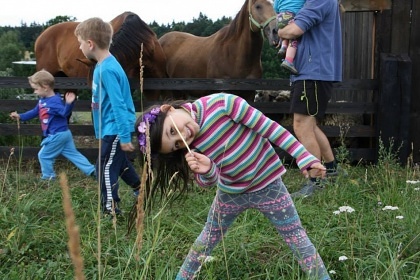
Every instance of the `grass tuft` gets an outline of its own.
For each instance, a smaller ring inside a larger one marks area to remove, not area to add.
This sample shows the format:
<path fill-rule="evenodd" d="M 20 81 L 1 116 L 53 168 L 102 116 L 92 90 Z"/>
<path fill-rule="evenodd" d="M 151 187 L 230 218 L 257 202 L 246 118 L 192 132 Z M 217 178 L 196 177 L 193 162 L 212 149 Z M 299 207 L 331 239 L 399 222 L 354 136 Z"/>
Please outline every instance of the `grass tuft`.
<path fill-rule="evenodd" d="M 63 193 L 60 189 L 60 182 L 52 181 L 47 183 L 39 180 L 40 174 L 38 161 L 18 162 L 12 158 L 4 161 L 0 174 L 1 190 L 0 217 L 0 279 L 80 279 L 76 275 L 83 273 L 86 279 L 173 279 L 194 241 L 204 226 L 214 194 L 214 189 L 204 190 L 198 187 L 187 193 L 185 199 L 170 203 L 156 199 L 138 221 L 136 233 L 127 235 L 127 214 L 134 203 L 131 188 L 120 181 L 121 208 L 123 212 L 114 225 L 111 219 L 98 219 L 97 206 L 98 197 L 97 184 L 93 179 L 88 178 L 67 161 L 57 160 L 56 171 L 65 174 L 68 181 L 61 182 Z M 295 200 L 295 204 L 307 233 L 319 251 L 333 279 L 356 280 L 420 279 L 420 234 L 419 229 L 420 191 L 420 174 L 415 164 L 400 166 L 386 150 L 382 150 L 381 161 L 376 165 L 362 165 L 352 166 L 342 163 L 349 175 L 328 184 L 327 188 L 311 197 Z M 306 279 L 290 251 L 270 223 L 257 211 L 249 210 L 240 215 L 223 240 L 212 253 L 212 260 L 204 264 L 198 279 Z M 305 180 L 297 169 L 290 167 L 283 179 L 290 192 L 298 191 Z M 64 194 L 63 184 L 67 186 L 68 195 Z"/>

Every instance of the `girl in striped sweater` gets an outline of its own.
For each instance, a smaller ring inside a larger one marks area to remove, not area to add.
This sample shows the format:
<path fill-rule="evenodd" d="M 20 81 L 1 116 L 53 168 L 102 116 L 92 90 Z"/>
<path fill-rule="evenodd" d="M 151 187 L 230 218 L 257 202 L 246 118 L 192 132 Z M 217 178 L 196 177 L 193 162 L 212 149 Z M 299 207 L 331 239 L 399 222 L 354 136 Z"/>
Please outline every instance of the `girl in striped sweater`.
<path fill-rule="evenodd" d="M 193 279 L 199 271 L 203 262 L 210 254 L 239 214 L 250 208 L 257 209 L 267 217 L 290 248 L 301 267 L 312 279 L 330 279 L 322 260 L 303 228 L 293 202 L 281 178 L 286 170 L 271 144 L 283 149 L 296 159 L 297 164 L 305 176 L 325 176 L 325 168 L 318 159 L 311 155 L 295 137 L 283 127 L 252 107 L 244 99 L 231 94 L 219 93 L 200 98 L 191 103 L 185 101 L 153 107 L 145 111 L 137 120 L 137 127 L 140 150 L 156 159 L 153 164 L 156 168 L 156 174 L 152 192 L 169 185 L 169 180 L 183 191 L 187 189 L 190 171 L 194 174 L 196 182 L 202 187 L 217 186 L 217 192 L 209 212 L 204 228 L 194 243 L 178 274 L 176 279 Z M 172 175 L 178 172 L 177 176 Z"/>

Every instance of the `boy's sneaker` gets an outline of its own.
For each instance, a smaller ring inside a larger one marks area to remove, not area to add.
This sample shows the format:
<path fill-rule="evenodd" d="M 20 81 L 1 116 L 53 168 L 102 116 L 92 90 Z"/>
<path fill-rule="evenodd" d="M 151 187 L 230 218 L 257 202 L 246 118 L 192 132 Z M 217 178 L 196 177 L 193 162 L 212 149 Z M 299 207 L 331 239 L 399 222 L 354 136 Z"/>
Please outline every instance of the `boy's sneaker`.
<path fill-rule="evenodd" d="M 288 62 L 290 61 L 284 60 L 283 61 L 281 65 L 281 67 L 285 68 L 285 69 L 290 71 L 292 74 L 297 75 L 298 73 L 298 72 L 293 63 Z"/>
<path fill-rule="evenodd" d="M 324 187 L 322 186 L 320 182 L 314 182 L 310 180 L 308 180 L 300 190 L 296 192 L 291 194 L 292 198 L 303 198 L 308 197 L 314 194 L 316 191 L 323 190 Z"/>
<path fill-rule="evenodd" d="M 113 219 L 114 215 L 117 216 L 121 215 L 122 213 L 120 209 L 119 208 L 115 208 L 114 211 L 110 210 L 107 209 L 103 211 L 103 216 L 110 219 Z"/>
<path fill-rule="evenodd" d="M 139 190 L 134 190 L 132 194 L 134 198 L 137 198 L 139 195 Z"/>
<path fill-rule="evenodd" d="M 92 171 L 94 172 L 90 172 L 92 173 L 88 176 L 95 180 L 97 180 L 97 177 L 96 170 Z"/>

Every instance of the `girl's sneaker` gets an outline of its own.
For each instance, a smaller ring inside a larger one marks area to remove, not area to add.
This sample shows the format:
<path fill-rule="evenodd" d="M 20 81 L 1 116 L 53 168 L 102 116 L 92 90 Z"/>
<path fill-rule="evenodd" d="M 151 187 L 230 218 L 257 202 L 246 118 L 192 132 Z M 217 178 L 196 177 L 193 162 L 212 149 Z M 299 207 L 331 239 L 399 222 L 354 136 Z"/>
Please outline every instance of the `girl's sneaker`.
<path fill-rule="evenodd" d="M 287 49 L 285 48 L 287 47 L 282 46 L 278 52 L 277 55 L 282 59 L 284 59 L 286 54 Z"/>
<path fill-rule="evenodd" d="M 284 60 L 283 61 L 281 65 L 281 67 L 285 68 L 285 69 L 290 71 L 292 74 L 297 75 L 298 73 L 298 72 L 293 63 L 288 62 L 290 61 Z"/>

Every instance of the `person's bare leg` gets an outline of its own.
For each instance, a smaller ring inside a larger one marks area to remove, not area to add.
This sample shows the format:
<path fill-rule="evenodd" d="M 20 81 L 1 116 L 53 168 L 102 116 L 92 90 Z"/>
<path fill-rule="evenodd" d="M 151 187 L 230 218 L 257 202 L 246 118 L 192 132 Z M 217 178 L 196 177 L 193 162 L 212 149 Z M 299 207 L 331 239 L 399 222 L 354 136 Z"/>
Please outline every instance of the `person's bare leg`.
<path fill-rule="evenodd" d="M 315 134 L 317 141 L 318 144 L 320 148 L 320 152 L 323 160 L 325 161 L 323 162 L 331 162 L 335 160 L 335 158 L 329 141 L 324 132 L 316 125 L 315 130 Z"/>
<path fill-rule="evenodd" d="M 289 62 L 293 63 L 294 61 L 294 59 L 296 55 L 297 49 L 291 45 L 289 46 L 288 47 L 286 53 L 286 58 Z"/>
<path fill-rule="evenodd" d="M 318 142 L 317 135 L 317 128 L 316 121 L 315 117 L 299 114 L 295 113 L 293 117 L 293 128 L 296 135 L 298 139 L 309 152 L 313 155 L 319 159 L 321 159 L 321 148 Z"/>
<path fill-rule="evenodd" d="M 316 157 L 321 160 L 323 156 L 331 156 L 332 152 L 328 140 L 323 132 L 321 131 L 317 125 L 316 118 L 311 116 L 299 114 L 295 113 L 293 125 L 294 131 L 298 139 L 308 151 Z M 298 192 L 292 193 L 292 197 L 304 197 L 311 196 L 315 191 L 323 188 L 319 181 L 315 178 L 309 178 L 309 182 L 308 180 Z M 329 150 L 331 153 L 330 155 Z"/>

